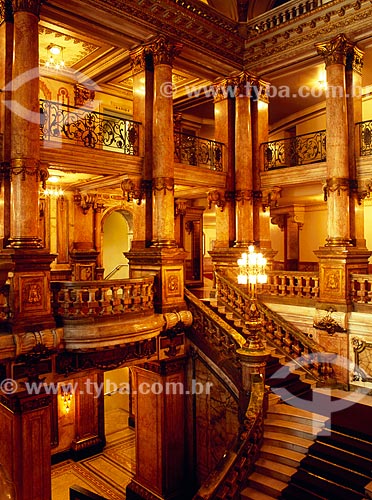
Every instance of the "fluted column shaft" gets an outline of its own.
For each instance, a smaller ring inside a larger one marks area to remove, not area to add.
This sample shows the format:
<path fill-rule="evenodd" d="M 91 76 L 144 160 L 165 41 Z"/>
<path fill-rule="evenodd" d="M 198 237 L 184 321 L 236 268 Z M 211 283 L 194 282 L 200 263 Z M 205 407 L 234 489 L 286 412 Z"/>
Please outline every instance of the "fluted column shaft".
<path fill-rule="evenodd" d="M 348 121 L 346 97 L 345 67 L 347 54 L 350 49 L 350 43 L 343 35 L 339 35 L 329 42 L 316 45 L 319 52 L 324 58 L 326 67 L 327 83 L 326 108 L 327 148 L 327 179 L 325 189 L 326 196 L 328 203 L 328 211 L 327 226 L 328 234 L 326 246 L 337 246 L 350 245 L 350 233 L 349 200 L 350 192 L 349 169 L 348 134 Z"/>
<path fill-rule="evenodd" d="M 162 36 L 153 43 L 152 48 L 154 68 L 154 95 L 153 118 L 153 233 L 152 246 L 167 247 L 176 247 L 174 225 L 174 143 L 173 120 L 172 77 L 172 66 L 174 58 L 180 50 L 180 46 L 169 41 Z"/>
<path fill-rule="evenodd" d="M 250 244 L 253 244 L 253 200 L 252 143 L 251 108 L 250 87 L 251 81 L 250 76 L 244 72 L 238 78 L 236 87 L 235 108 L 235 200 L 236 222 L 236 239 L 235 246 L 240 247 L 246 247 Z"/>
<path fill-rule="evenodd" d="M 14 22 L 14 49 L 12 101 L 11 106 L 12 111 L 11 122 L 12 137 L 11 152 L 11 230 L 10 245 L 15 248 L 41 248 L 37 232 L 39 212 L 38 206 L 40 171 L 40 142 L 39 83 L 38 17 L 41 1 L 33 0 L 26 2 L 19 0 L 13 0 Z"/>

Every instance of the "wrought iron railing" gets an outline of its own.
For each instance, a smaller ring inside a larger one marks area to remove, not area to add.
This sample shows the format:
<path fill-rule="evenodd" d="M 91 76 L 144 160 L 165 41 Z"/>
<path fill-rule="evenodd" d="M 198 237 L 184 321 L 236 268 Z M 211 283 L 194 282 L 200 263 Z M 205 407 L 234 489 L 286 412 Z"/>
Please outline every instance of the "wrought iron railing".
<path fill-rule="evenodd" d="M 72 140 L 86 147 L 93 148 L 102 149 L 106 148 L 129 155 L 138 155 L 139 149 L 139 123 L 134 121 L 113 116 L 88 109 L 65 105 L 57 102 L 40 100 L 41 126 L 41 139 L 48 141 L 65 139 Z"/>
<path fill-rule="evenodd" d="M 321 130 L 312 133 L 299 135 L 294 137 L 268 142 L 262 144 L 264 157 L 264 169 L 269 170 L 289 167 L 326 161 L 326 130 Z"/>
<path fill-rule="evenodd" d="M 99 318 L 144 313 L 153 314 L 154 310 L 153 303 L 153 277 L 143 277 L 145 278 L 132 279 L 88 281 L 51 282 L 53 311 L 56 317 L 62 320 L 67 319 L 67 320 L 87 318 Z"/>
<path fill-rule="evenodd" d="M 223 171 L 223 154 L 222 152 L 223 144 L 219 142 L 204 138 L 186 134 L 175 130 L 174 135 L 175 148 L 174 157 L 176 162 L 197 166 L 207 167 L 216 171 Z"/>
<path fill-rule="evenodd" d="M 359 122 L 356 124 L 359 126 L 360 148 L 360 156 L 368 156 L 372 155 L 372 120 L 367 121 Z"/>

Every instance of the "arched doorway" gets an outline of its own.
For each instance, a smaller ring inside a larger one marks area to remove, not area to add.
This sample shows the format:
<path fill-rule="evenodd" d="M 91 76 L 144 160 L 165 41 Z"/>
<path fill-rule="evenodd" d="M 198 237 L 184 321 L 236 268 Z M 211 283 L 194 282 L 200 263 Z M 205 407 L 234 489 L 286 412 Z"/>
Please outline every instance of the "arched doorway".
<path fill-rule="evenodd" d="M 130 248 L 133 235 L 133 217 L 131 213 L 125 210 L 115 210 L 108 214 L 103 221 L 102 259 L 104 270 L 104 279 L 120 279 L 129 277 L 129 271 L 128 260 L 124 255 Z"/>

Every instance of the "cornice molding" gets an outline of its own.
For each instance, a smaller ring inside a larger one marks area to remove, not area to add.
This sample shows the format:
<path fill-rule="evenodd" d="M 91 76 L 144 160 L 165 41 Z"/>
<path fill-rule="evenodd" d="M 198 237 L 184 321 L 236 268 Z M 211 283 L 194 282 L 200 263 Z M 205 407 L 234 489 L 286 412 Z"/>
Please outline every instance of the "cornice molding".
<path fill-rule="evenodd" d="M 153 30 L 163 33 L 171 38 L 198 48 L 202 47 L 206 51 L 218 56 L 228 62 L 241 65 L 243 61 L 244 40 L 238 33 L 238 25 L 229 19 L 206 8 L 199 2 L 192 0 L 171 0 L 166 3 L 155 0 L 126 0 L 124 9 L 123 0 L 96 0 L 97 7 L 102 10 L 129 19 L 133 24 L 142 26 L 147 25 Z"/>
<path fill-rule="evenodd" d="M 315 44 L 323 42 L 344 31 L 348 34 L 348 38 L 357 41 L 364 29 L 370 31 L 370 21 L 372 14 L 372 8 L 370 0 L 362 0 L 358 2 L 342 2 L 343 5 L 333 5 L 327 8 L 327 4 L 312 15 L 291 21 L 282 26 L 282 29 L 274 28 L 264 33 L 259 37 L 248 39 L 245 48 L 245 66 L 248 70 L 256 72 L 268 71 L 270 67 L 277 66 L 278 62 L 282 63 L 284 59 L 290 64 L 291 60 L 303 60 L 309 56 L 309 52 L 314 55 L 316 51 Z"/>

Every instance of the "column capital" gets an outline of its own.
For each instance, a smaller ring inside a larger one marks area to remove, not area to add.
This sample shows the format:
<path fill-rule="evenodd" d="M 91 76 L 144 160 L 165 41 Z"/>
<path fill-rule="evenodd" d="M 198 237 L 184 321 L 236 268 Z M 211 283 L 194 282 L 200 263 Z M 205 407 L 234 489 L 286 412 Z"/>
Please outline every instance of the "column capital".
<path fill-rule="evenodd" d="M 173 41 L 163 36 L 160 36 L 153 41 L 148 47 L 148 50 L 150 50 L 153 56 L 154 65 L 158 65 L 162 64 L 172 66 L 174 61 L 175 57 L 179 55 L 183 46 L 180 42 L 173 42 Z"/>
<path fill-rule="evenodd" d="M 42 4 L 44 0 L 12 0 L 13 10 L 14 13 L 19 12 L 28 12 L 33 14 L 38 17 L 39 17 L 41 5 Z"/>
<path fill-rule="evenodd" d="M 347 55 L 353 48 L 355 44 L 349 40 L 347 38 L 344 34 L 340 34 L 327 42 L 323 42 L 315 44 L 318 54 L 324 57 L 326 67 L 336 64 L 341 64 L 346 65 L 346 61 Z"/>
<path fill-rule="evenodd" d="M 12 0 L 0 0 L 0 22 L 13 22 L 13 15 Z"/>
<path fill-rule="evenodd" d="M 362 74 L 364 52 L 355 45 L 351 47 L 347 54 L 346 61 L 346 70 L 349 71 L 354 71 L 359 74 Z"/>
<path fill-rule="evenodd" d="M 133 75 L 147 69 L 148 55 L 148 47 L 144 46 L 143 46 L 133 49 L 130 53 L 130 58 L 132 73 Z"/>

